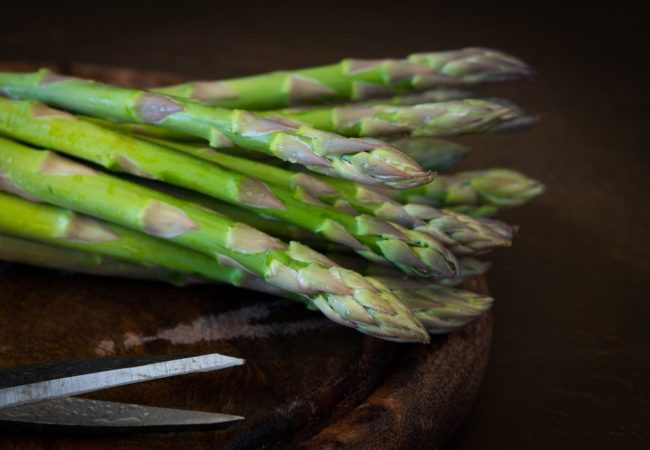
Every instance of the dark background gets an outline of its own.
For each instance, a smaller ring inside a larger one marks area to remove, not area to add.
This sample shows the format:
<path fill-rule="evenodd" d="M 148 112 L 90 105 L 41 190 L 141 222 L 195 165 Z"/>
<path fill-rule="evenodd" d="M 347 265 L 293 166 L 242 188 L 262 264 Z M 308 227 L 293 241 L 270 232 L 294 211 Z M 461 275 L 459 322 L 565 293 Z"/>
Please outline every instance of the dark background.
<path fill-rule="evenodd" d="M 171 71 L 202 78 L 218 78 L 333 62 L 347 56 L 367 57 L 400 56 L 411 52 L 477 45 L 499 48 L 525 59 L 538 70 L 536 80 L 490 89 L 494 93 L 512 98 L 542 119 L 538 127 L 518 135 L 478 137 L 466 140 L 475 150 L 463 168 L 509 166 L 546 183 L 547 194 L 524 207 L 506 212 L 501 217 L 522 227 L 514 248 L 496 253 L 489 281 L 496 303 L 493 351 L 484 384 L 472 413 L 451 444 L 452 449 L 527 448 L 650 448 L 650 325 L 650 267 L 648 145 L 648 35 L 645 14 L 617 1 L 616 6 L 534 3 L 471 6 L 467 1 L 451 7 L 440 2 L 390 3 L 281 2 L 220 4 L 215 1 L 210 6 L 181 2 L 172 6 L 136 4 L 109 7 L 94 1 L 81 8 L 58 3 L 3 6 L 0 33 L 0 59 L 92 63 Z"/>

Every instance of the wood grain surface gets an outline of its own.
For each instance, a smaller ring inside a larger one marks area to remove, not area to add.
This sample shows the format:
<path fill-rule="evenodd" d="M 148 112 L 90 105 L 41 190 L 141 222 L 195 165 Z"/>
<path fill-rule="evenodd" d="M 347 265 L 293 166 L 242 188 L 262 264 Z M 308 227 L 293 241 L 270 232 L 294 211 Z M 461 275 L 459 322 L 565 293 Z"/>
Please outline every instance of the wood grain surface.
<path fill-rule="evenodd" d="M 191 375 L 93 393 L 90 398 L 245 415 L 246 420 L 226 430 L 208 432 L 133 434 L 91 436 L 40 434 L 2 431 L 0 447 L 61 449 L 65 448 L 120 449 L 164 448 L 438 448 L 448 440 L 468 412 L 484 373 L 491 339 L 491 320 L 489 316 L 449 336 L 434 337 L 431 345 L 400 345 L 377 340 L 340 326 L 287 301 L 225 286 L 172 287 L 161 283 L 75 275 L 15 265 L 3 265 L 0 274 L 0 317 L 7 318 L 0 328 L 0 366 L 102 356 L 202 352 L 218 352 L 247 359 L 245 366 L 212 373 Z M 182 81 L 178 75 L 81 65 L 45 64 L 60 72 L 130 86 L 147 86 Z M 0 69 L 33 70 L 34 63 L 0 63 Z M 469 287 L 486 294 L 483 278 L 467 281 Z"/>

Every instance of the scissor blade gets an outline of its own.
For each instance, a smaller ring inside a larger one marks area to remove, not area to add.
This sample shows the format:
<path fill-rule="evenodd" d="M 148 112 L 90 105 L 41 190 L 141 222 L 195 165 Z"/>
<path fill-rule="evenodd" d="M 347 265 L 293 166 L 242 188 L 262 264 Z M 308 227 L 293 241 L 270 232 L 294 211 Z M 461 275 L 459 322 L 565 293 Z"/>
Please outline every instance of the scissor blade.
<path fill-rule="evenodd" d="M 30 428 L 46 429 L 52 431 L 78 432 L 151 431 L 190 431 L 194 429 L 213 429 L 227 427 L 243 419 L 243 417 L 224 414 L 137 405 L 70 397 L 66 397 L 3 409 L 0 413 L 0 427 L 21 429 Z"/>
<path fill-rule="evenodd" d="M 214 353 L 201 355 L 176 355 L 133 357 L 103 358 L 75 361 L 67 361 L 43 365 L 18 367 L 0 370 L 0 409 L 13 406 L 38 402 L 55 398 L 76 395 L 108 388 L 162 378 L 198 372 L 212 371 L 243 364 L 244 360 Z"/>

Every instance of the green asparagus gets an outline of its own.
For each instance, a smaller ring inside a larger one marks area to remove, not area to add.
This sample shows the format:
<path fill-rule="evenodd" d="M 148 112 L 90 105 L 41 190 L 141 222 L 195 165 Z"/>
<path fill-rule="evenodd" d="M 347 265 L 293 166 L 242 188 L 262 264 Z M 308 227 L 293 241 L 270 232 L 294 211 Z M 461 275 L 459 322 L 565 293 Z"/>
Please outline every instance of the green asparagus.
<path fill-rule="evenodd" d="M 244 110 L 230 110 L 209 106 L 185 99 L 175 98 L 140 90 L 123 88 L 81 79 L 61 76 L 44 69 L 37 72 L 26 74 L 0 72 L 0 91 L 11 97 L 37 100 L 72 111 L 102 118 L 148 124 L 152 124 L 206 139 L 211 146 L 220 147 L 237 146 L 269 154 L 286 161 L 298 163 L 316 171 L 350 179 L 363 183 L 401 188 L 421 185 L 431 180 L 432 175 L 396 148 L 387 144 L 356 139 L 350 139 L 309 127 L 303 126 L 297 128 L 269 120 Z"/>
<path fill-rule="evenodd" d="M 386 277 L 397 279 L 404 279 L 404 274 L 389 266 L 373 264 L 351 253 L 336 250 L 327 253 L 327 257 L 339 264 L 352 269 L 364 275 L 377 278 Z M 433 279 L 414 279 L 419 285 L 426 284 L 452 286 L 457 286 L 466 279 L 487 273 L 491 266 L 489 262 L 484 261 L 468 256 L 464 256 L 459 258 L 460 269 L 458 278 L 452 279 L 437 280 Z"/>
<path fill-rule="evenodd" d="M 498 222 L 489 222 L 490 227 L 481 221 L 452 212 L 442 211 L 422 205 L 404 205 L 369 189 L 349 181 L 323 176 L 316 177 L 221 153 L 208 149 L 175 142 L 155 140 L 156 142 L 215 163 L 243 174 L 260 179 L 270 184 L 294 190 L 299 189 L 303 198 L 313 197 L 359 217 L 365 217 L 359 214 L 369 214 L 391 222 L 393 227 L 403 226 L 408 230 L 402 230 L 407 236 L 423 232 L 441 242 L 454 252 L 465 255 L 477 252 L 483 252 L 499 247 L 509 246 L 512 234 L 495 234 L 491 228 Z M 508 225 L 500 224 L 500 229 L 509 230 Z M 262 229 L 268 232 L 262 223 Z"/>
<path fill-rule="evenodd" d="M 335 64 L 292 71 L 281 71 L 220 81 L 196 81 L 158 89 L 157 91 L 181 97 L 186 97 L 227 108 L 239 108 L 265 110 L 299 104 L 321 103 L 335 100 L 362 101 L 370 98 L 385 97 L 394 93 L 445 87 L 469 86 L 480 83 L 505 81 L 530 76 L 531 68 L 516 58 L 494 50 L 477 48 L 466 48 L 461 50 L 415 54 L 408 57 L 408 61 L 391 59 L 377 60 L 346 59 Z"/>
<path fill-rule="evenodd" d="M 530 77 L 534 74 L 532 68 L 513 56 L 492 49 L 475 47 L 438 52 L 423 52 L 412 54 L 407 58 L 410 62 L 437 69 L 440 73 L 453 78 L 462 79 L 463 85 L 471 85 L 488 82 L 501 82 L 526 77 Z"/>
<path fill-rule="evenodd" d="M 296 242 L 286 244 L 249 226 L 234 221 L 201 207 L 126 181 L 115 178 L 47 151 L 35 150 L 0 138 L 0 187 L 9 185 L 9 190 L 118 224 L 197 251 L 214 258 L 223 264 L 242 267 L 266 280 L 270 284 L 299 295 L 309 296 L 313 304 L 329 317 L 338 322 L 375 336 L 404 341 L 427 341 L 426 332 L 410 312 L 383 286 L 374 283 L 353 272 L 334 265 L 329 259 Z"/>
<path fill-rule="evenodd" d="M 486 272 L 490 265 L 471 256 L 510 245 L 517 228 L 489 218 L 501 208 L 520 205 L 544 191 L 544 185 L 508 168 L 444 174 L 433 180 L 433 171 L 446 171 L 469 152 L 465 147 L 435 137 L 474 133 L 515 131 L 536 121 L 508 100 L 478 96 L 466 89 L 474 85 L 530 77 L 532 69 L 516 58 L 490 49 L 468 48 L 459 50 L 413 54 L 403 59 L 365 60 L 348 59 L 331 65 L 217 81 L 198 81 L 150 90 L 129 89 L 56 74 L 45 69 L 32 73 L 0 73 L 0 260 L 101 275 L 158 280 L 178 285 L 219 282 L 277 295 L 302 303 L 338 323 L 376 337 L 399 342 L 428 342 L 429 333 L 447 333 L 477 319 L 491 307 L 492 298 L 453 288 L 466 277 Z M 90 162 L 92 166 L 65 158 L 57 152 Z M 126 175 L 109 175 L 104 169 Z M 375 137 L 390 136 L 386 143 Z"/>
<path fill-rule="evenodd" d="M 177 285 L 187 284 L 193 280 L 180 272 L 176 273 L 155 266 L 132 263 L 98 253 L 94 253 L 80 250 L 61 247 L 0 233 L 0 260 L 4 261 L 54 269 L 97 275 L 139 279 L 147 279 L 165 281 Z M 0 194 L 0 203 L 2 203 L 2 194 Z M 185 249 L 181 249 L 181 256 Z M 68 221 L 73 217 L 67 217 Z M 76 216 L 78 221 L 80 216 Z"/>
<path fill-rule="evenodd" d="M 412 138 L 408 137 L 399 137 L 388 142 L 402 150 L 426 169 L 439 172 L 447 170 L 458 163 L 462 159 L 469 154 L 470 148 L 452 141 L 431 137 Z"/>
<path fill-rule="evenodd" d="M 140 265 L 89 251 L 55 246 L 44 242 L 20 238 L 0 233 L 0 260 L 10 262 L 97 275 L 166 281 L 175 284 L 183 284 L 213 281 L 238 282 L 241 287 L 282 296 L 289 299 L 305 302 L 305 300 L 269 285 L 259 278 L 240 269 L 222 266 L 218 266 L 218 274 L 223 273 L 224 279 L 213 278 L 207 279 L 189 278 L 181 273 L 173 273 L 159 267 Z M 437 285 L 409 283 L 404 280 L 386 277 L 380 279 L 376 277 L 372 279 L 382 282 L 402 298 L 403 302 L 426 327 L 430 333 L 443 333 L 452 331 L 482 315 L 489 307 L 492 300 L 467 291 L 445 288 Z M 150 249 L 146 239 L 140 239 L 135 242 L 145 251 Z M 198 260 L 208 258 L 197 253 L 194 258 Z M 177 251 L 182 254 L 185 250 L 179 247 Z M 60 238 L 47 240 L 62 242 Z M 64 221 L 74 216 L 63 217 Z M 77 221 L 82 216 L 76 215 Z M 122 229 L 127 234 L 132 232 Z M 82 247 L 78 242 L 75 247 Z M 174 246 L 163 243 L 169 247 Z"/>
<path fill-rule="evenodd" d="M 466 215 L 479 218 L 489 218 L 494 216 L 499 212 L 498 208 L 493 205 L 482 205 L 478 206 L 474 205 L 456 205 L 445 208 L 446 209 Z"/>
<path fill-rule="evenodd" d="M 409 135 L 413 137 L 432 136 L 449 136 L 472 133 L 487 132 L 511 128 L 512 123 L 520 124 L 522 120 L 522 112 L 516 107 L 502 103 L 479 99 L 464 99 L 436 103 L 420 104 L 413 106 L 373 105 L 348 105 L 328 107 L 274 110 L 263 113 L 267 118 L 295 126 L 310 126 L 318 129 L 337 133 L 350 137 L 372 137 L 392 135 Z"/>
<path fill-rule="evenodd" d="M 418 163 L 424 169 L 434 171 L 444 171 L 456 164 L 469 153 L 469 148 L 455 142 L 433 137 L 412 138 L 408 137 L 389 137 L 386 142 L 398 148 Z M 80 117 L 84 120 L 121 133 L 139 137 L 156 139 L 187 144 L 193 144 L 200 147 L 205 147 L 196 138 L 180 133 L 149 125 L 121 123 L 88 117 Z M 241 156 L 255 160 L 261 160 L 270 164 L 281 161 L 266 154 L 241 148 L 219 148 L 218 152 Z"/>
<path fill-rule="evenodd" d="M 374 191 L 353 182 L 341 184 L 350 192 L 322 180 L 330 180 L 330 177 L 312 175 L 270 165 L 264 162 L 255 161 L 221 152 L 216 152 L 209 148 L 184 143 L 154 139 L 148 140 L 217 164 L 223 167 L 263 181 L 271 185 L 278 186 L 294 192 L 300 197 L 314 202 L 318 200 L 335 206 L 354 215 L 360 212 L 373 215 L 383 220 L 391 221 L 409 227 L 416 223 L 413 219 L 399 203 L 383 196 L 379 202 L 374 202 L 373 198 L 380 197 Z M 356 204 L 354 198 L 359 198 L 359 205 Z"/>
<path fill-rule="evenodd" d="M 416 280 L 382 276 L 373 276 L 372 278 L 387 286 L 394 293 L 415 313 L 418 318 L 427 328 L 430 333 L 436 334 L 447 333 L 468 323 L 489 310 L 494 300 L 489 297 L 478 295 L 472 292 L 451 287 L 436 285 Z"/>
<path fill-rule="evenodd" d="M 437 207 L 470 206 L 479 207 L 485 205 L 497 208 L 520 206 L 543 192 L 544 188 L 543 184 L 520 173 L 512 170 L 501 168 L 484 170 L 460 172 L 452 175 L 440 175 L 432 182 L 417 188 L 397 191 L 382 189 L 381 192 L 390 197 L 403 202 L 418 203 L 430 205 Z"/>
<path fill-rule="evenodd" d="M 0 255 L 13 261 L 42 265 L 48 265 L 75 270 L 83 266 L 94 273 L 103 271 L 103 266 L 110 264 L 120 276 L 126 275 L 131 266 L 141 267 L 131 273 L 138 278 L 145 269 L 150 271 L 152 277 L 163 277 L 174 282 L 181 282 L 184 277 L 209 279 L 244 287 L 255 276 L 237 268 L 221 265 L 214 258 L 154 237 L 68 210 L 43 203 L 36 203 L 0 192 L 0 233 L 66 248 L 68 252 L 57 257 L 66 261 L 57 261 L 56 253 L 37 250 L 25 255 L 25 246 L 17 248 L 4 239 Z M 22 249 L 21 260 L 16 260 L 16 255 Z M 92 258 L 80 252 L 91 252 Z"/>
<path fill-rule="evenodd" d="M 383 260 L 395 264 L 408 273 L 430 276 L 455 277 L 456 259 L 437 240 L 418 232 L 400 230 L 369 215 L 352 216 L 335 208 L 306 199 L 295 198 L 293 192 L 223 169 L 217 165 L 205 163 L 199 159 L 150 142 L 135 139 L 78 119 L 34 101 L 14 101 L 0 99 L 0 131 L 15 138 L 43 147 L 55 149 L 98 164 L 109 169 L 155 179 L 203 193 L 227 202 L 294 224 L 334 242 L 350 246 L 360 253 L 376 261 Z"/>
<path fill-rule="evenodd" d="M 476 97 L 476 94 L 470 91 L 457 89 L 442 88 L 423 91 L 419 92 L 407 93 L 388 98 L 377 99 L 359 103 L 361 105 L 384 105 L 407 106 L 412 106 L 420 104 L 439 102 L 454 100 L 466 99 Z"/>

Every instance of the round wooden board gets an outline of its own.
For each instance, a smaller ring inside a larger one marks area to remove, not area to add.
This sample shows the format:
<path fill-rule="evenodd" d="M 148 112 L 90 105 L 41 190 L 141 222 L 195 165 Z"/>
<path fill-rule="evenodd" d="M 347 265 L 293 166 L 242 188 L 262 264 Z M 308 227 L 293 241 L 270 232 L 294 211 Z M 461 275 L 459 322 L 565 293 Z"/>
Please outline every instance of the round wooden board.
<path fill-rule="evenodd" d="M 0 274 L 0 367 L 57 360 L 116 355 L 215 352 L 246 358 L 246 365 L 218 372 L 167 379 L 94 393 L 91 398 L 245 415 L 246 420 L 226 430 L 185 433 L 162 433 L 107 435 L 50 435 L 1 431 L 0 448 L 78 448 L 91 449 L 196 448 L 440 448 L 464 419 L 478 390 L 488 359 L 492 325 L 490 315 L 449 336 L 433 337 L 431 345 L 400 345 L 377 340 L 334 324 L 304 308 L 276 298 L 223 286 L 197 286 L 178 288 L 160 283 L 75 275 L 14 265 L 3 265 Z M 179 75 L 80 65 L 46 65 L 60 72 L 130 86 L 149 86 L 183 81 Z M 32 70 L 39 65 L 30 63 L 0 63 L 0 70 Z M 484 278 L 468 280 L 465 286 L 486 294 Z"/>

